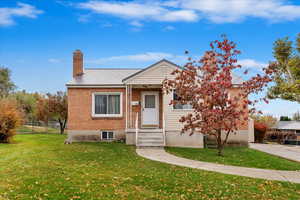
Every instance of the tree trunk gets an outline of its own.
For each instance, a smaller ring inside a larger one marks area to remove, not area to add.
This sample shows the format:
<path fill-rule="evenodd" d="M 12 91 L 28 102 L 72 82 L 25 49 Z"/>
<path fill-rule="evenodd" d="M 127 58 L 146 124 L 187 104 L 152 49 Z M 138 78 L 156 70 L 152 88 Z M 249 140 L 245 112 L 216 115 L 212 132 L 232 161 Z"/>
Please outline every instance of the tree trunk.
<path fill-rule="evenodd" d="M 218 130 L 216 139 L 217 141 L 218 155 L 219 156 L 223 156 L 223 147 L 221 135 L 221 130 Z"/>
<path fill-rule="evenodd" d="M 63 120 L 63 122 L 60 118 L 58 121 L 59 121 L 60 127 L 60 134 L 64 134 L 64 130 L 65 130 L 67 120 Z"/>

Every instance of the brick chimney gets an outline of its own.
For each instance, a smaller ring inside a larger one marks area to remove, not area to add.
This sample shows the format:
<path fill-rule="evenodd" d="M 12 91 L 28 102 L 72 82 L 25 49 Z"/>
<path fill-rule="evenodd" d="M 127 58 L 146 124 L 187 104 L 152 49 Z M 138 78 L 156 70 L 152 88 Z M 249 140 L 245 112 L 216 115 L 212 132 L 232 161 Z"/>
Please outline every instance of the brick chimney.
<path fill-rule="evenodd" d="M 80 76 L 83 74 L 83 55 L 81 51 L 79 50 L 77 50 L 73 52 L 73 77 Z"/>

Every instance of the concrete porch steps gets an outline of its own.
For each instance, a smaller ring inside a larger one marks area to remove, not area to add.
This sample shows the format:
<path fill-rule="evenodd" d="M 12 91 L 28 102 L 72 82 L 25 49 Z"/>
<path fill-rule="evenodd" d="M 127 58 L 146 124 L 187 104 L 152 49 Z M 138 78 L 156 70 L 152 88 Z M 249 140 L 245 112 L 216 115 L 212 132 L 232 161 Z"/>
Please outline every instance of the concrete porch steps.
<path fill-rule="evenodd" d="M 164 145 L 164 139 L 162 129 L 140 129 L 138 135 L 137 142 L 136 146 L 141 147 L 163 147 Z"/>

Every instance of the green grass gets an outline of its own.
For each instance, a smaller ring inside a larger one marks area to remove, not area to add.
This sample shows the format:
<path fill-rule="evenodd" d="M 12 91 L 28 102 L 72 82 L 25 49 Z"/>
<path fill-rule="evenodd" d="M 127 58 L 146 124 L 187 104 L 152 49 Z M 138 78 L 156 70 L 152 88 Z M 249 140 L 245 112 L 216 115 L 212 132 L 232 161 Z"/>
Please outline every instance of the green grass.
<path fill-rule="evenodd" d="M 300 170 L 300 163 L 291 161 L 286 159 L 277 157 L 269 154 L 245 147 L 226 147 L 224 150 L 224 156 L 217 156 L 217 149 L 206 149 L 185 148 L 169 147 L 165 149 L 168 151 L 168 152 L 178 156 L 195 160 L 210 162 L 221 164 L 240 166 L 258 168 L 268 169 L 283 170 Z"/>
<path fill-rule="evenodd" d="M 162 199 L 186 199 L 190 200 L 195 199 L 261 199 L 299 199 L 300 193 L 300 184 L 296 184 L 228 175 L 194 169 L 179 167 L 152 161 L 136 156 L 135 147 L 119 143 L 76 143 L 69 145 L 62 144 L 66 136 L 55 134 L 25 134 L 16 136 L 14 144 L 0 144 L 0 199 L 24 200 L 31 199 L 47 199 L 51 200 L 84 199 L 88 200 L 99 199 L 103 200 L 108 199 L 145 199 L 149 200 Z"/>
<path fill-rule="evenodd" d="M 22 126 L 17 129 L 17 133 L 20 134 L 25 134 L 42 133 L 46 133 L 44 134 L 53 133 L 59 133 L 59 130 L 54 128 L 38 126 L 30 126 L 24 125 Z"/>

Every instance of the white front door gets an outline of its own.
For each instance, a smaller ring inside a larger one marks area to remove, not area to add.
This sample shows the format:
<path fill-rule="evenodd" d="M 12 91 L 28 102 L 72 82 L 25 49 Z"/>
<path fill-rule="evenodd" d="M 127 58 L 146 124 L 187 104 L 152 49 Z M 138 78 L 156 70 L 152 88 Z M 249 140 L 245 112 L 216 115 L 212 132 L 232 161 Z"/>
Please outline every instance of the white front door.
<path fill-rule="evenodd" d="M 142 113 L 142 126 L 145 125 L 145 126 L 149 125 L 153 125 L 155 126 L 159 125 L 159 93 L 157 92 L 142 92 L 142 107 L 141 105 Z"/>

